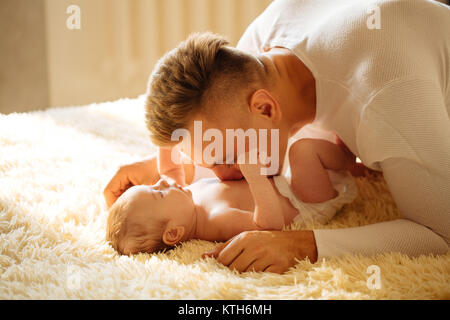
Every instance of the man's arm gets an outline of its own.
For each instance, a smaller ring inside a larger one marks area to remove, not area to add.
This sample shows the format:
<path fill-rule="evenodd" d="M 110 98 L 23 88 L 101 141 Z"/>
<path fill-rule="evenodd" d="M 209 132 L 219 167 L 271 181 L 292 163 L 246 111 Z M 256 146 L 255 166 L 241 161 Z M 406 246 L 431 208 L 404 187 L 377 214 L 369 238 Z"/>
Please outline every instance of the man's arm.
<path fill-rule="evenodd" d="M 427 79 L 406 78 L 393 81 L 373 98 L 362 115 L 358 133 L 359 149 L 365 161 L 372 165 L 379 164 L 394 200 L 404 219 L 396 220 L 363 227 L 337 230 L 314 230 L 319 257 L 337 255 L 344 253 L 374 254 L 384 252 L 399 252 L 412 256 L 423 254 L 439 254 L 448 252 L 450 235 L 450 129 L 449 110 L 438 82 Z"/>
<path fill-rule="evenodd" d="M 312 231 L 304 230 L 285 232 L 268 231 L 262 232 L 245 232 L 236 236 L 205 255 L 215 257 L 223 264 L 240 271 L 269 271 L 282 273 L 295 264 L 297 259 L 309 258 L 312 263 L 325 257 L 347 254 L 371 255 L 388 252 L 399 252 L 413 257 L 423 254 L 446 254 L 449 250 L 450 228 L 450 180 L 448 176 L 450 172 L 445 161 L 439 166 L 434 169 L 428 169 L 410 160 L 398 158 L 392 158 L 382 162 L 381 166 L 390 190 L 404 218 L 355 228 L 316 230 Z"/>
<path fill-rule="evenodd" d="M 445 177 L 445 170 L 434 174 L 430 171 L 411 161 L 403 159 L 392 159 L 383 161 L 382 166 L 385 178 L 393 196 L 404 218 L 360 227 L 338 229 L 285 231 L 245 232 L 236 236 L 205 255 L 215 257 L 218 261 L 231 268 L 241 271 L 267 271 L 283 273 L 296 263 L 296 259 L 309 258 L 312 263 L 327 257 L 351 254 L 371 255 L 388 252 L 399 252 L 412 257 L 424 254 L 446 254 L 449 250 L 450 228 L 450 180 Z M 253 252 L 260 252 L 257 256 Z"/>
<path fill-rule="evenodd" d="M 417 256 L 423 254 L 444 254 L 449 251 L 450 227 L 450 192 L 449 181 L 411 161 L 403 159 L 390 159 L 382 162 L 383 173 L 395 201 L 404 218 L 396 220 L 355 228 L 319 230 L 314 230 L 319 259 L 326 257 L 347 254 L 354 254 L 371 255 L 386 252 L 399 252 L 411 256 Z"/>

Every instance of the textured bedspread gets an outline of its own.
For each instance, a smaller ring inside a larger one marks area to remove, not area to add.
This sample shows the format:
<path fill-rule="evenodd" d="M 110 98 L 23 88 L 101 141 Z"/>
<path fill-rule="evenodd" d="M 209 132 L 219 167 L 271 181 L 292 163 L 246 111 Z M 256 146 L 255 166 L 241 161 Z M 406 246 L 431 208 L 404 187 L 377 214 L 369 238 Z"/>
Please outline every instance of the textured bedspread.
<path fill-rule="evenodd" d="M 138 160 L 151 154 L 155 149 L 150 143 L 144 122 L 143 102 L 141 98 L 79 107 L 58 108 L 34 113 L 0 115 L 0 299 L 294 299 L 423 299 L 450 298 L 450 254 L 438 257 L 424 256 L 412 259 L 399 254 L 386 254 L 368 258 L 352 256 L 331 259 L 312 264 L 307 261 L 301 261 L 284 275 L 257 273 L 238 274 L 229 270 L 212 259 L 202 260 L 200 254 L 215 247 L 214 243 L 196 240 L 188 242 L 166 253 L 153 255 L 143 254 L 132 257 L 120 257 L 105 241 L 106 210 L 101 191 L 120 165 Z M 362 225 L 398 218 L 398 213 L 381 175 L 373 174 L 357 180 L 360 196 L 350 205 L 345 206 L 331 223 L 323 228 L 339 228 Z M 368 267 L 376 265 L 380 270 L 381 288 L 372 287 Z"/>

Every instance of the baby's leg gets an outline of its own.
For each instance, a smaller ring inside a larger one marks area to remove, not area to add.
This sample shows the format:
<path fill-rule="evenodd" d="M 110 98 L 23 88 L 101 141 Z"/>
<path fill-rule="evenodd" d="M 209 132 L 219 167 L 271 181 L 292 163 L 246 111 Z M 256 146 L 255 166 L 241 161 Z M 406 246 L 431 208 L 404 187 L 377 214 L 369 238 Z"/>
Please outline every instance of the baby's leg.
<path fill-rule="evenodd" d="M 294 143 L 291 147 L 289 153 L 289 159 L 291 170 L 291 187 L 294 193 L 301 201 L 309 203 L 317 203 L 326 201 L 332 199 L 337 196 L 337 192 L 333 187 L 326 169 L 335 170 L 348 170 L 351 160 L 345 152 L 338 146 L 328 141 L 313 139 L 303 139 Z"/>

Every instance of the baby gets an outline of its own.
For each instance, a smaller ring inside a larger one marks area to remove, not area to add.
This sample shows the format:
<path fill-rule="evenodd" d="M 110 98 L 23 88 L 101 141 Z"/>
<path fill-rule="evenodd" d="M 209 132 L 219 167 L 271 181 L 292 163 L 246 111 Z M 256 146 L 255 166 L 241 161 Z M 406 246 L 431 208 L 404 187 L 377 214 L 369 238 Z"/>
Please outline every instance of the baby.
<path fill-rule="evenodd" d="M 310 227 L 316 222 L 325 223 L 345 204 L 353 201 L 358 193 L 352 176 L 348 172 L 354 164 L 350 156 L 338 146 L 325 140 L 303 139 L 294 143 L 289 150 L 290 168 L 286 174 L 270 178 L 260 174 L 260 165 L 241 164 L 240 168 L 245 180 L 233 181 L 220 181 L 216 179 L 201 179 L 184 188 L 163 178 L 153 186 L 134 186 L 127 190 L 110 209 L 107 225 L 107 239 L 119 253 L 127 255 L 143 252 L 150 253 L 170 248 L 181 242 L 193 239 L 200 239 L 212 241 L 225 241 L 242 232 L 253 230 L 281 230 L 284 226 L 294 222 Z M 303 178 L 290 185 L 290 170 Z"/>

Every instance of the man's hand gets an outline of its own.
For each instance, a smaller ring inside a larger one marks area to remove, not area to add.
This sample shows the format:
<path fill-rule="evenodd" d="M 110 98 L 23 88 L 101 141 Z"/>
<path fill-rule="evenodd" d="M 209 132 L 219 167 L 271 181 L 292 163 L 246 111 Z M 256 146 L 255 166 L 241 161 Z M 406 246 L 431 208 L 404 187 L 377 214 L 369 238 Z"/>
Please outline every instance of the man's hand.
<path fill-rule="evenodd" d="M 220 245 L 214 250 L 203 255 L 203 257 L 214 257 L 221 263 L 227 266 L 231 269 L 235 269 L 241 272 L 258 271 L 272 272 L 282 274 L 297 263 L 295 259 L 302 260 L 307 257 L 313 263 L 317 261 L 317 250 L 313 232 L 308 230 L 300 230 L 298 231 L 250 231 L 244 232 L 234 237 L 225 243 Z"/>
<path fill-rule="evenodd" d="M 123 166 L 121 166 L 104 190 L 104 197 L 108 208 L 112 206 L 119 197 L 129 188 L 136 185 L 153 185 L 161 178 L 157 170 L 157 160 L 155 156 L 147 160 L 146 160 Z"/>

